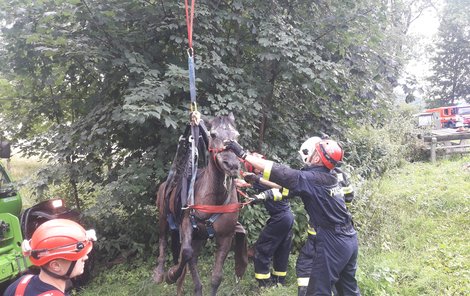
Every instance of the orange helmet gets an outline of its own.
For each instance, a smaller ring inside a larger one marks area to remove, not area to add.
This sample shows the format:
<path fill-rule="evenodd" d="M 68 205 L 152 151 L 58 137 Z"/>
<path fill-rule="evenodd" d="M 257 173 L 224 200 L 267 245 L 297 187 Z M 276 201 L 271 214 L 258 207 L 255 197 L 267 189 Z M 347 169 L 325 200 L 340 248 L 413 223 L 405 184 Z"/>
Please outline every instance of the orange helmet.
<path fill-rule="evenodd" d="M 327 168 L 331 170 L 335 167 L 340 165 L 343 159 L 343 154 L 344 154 L 343 150 L 339 144 L 335 140 L 325 139 L 327 140 L 322 140 L 316 143 L 315 149 L 319 154 L 322 162 Z"/>
<path fill-rule="evenodd" d="M 40 225 L 33 233 L 31 240 L 25 240 L 22 245 L 23 254 L 30 257 L 30 261 L 37 266 L 41 266 L 55 259 L 64 259 L 70 261 L 76 261 L 88 254 L 92 250 L 93 242 L 96 241 L 96 235 L 94 230 L 85 231 L 84 227 L 73 221 L 65 219 L 52 219 Z"/>

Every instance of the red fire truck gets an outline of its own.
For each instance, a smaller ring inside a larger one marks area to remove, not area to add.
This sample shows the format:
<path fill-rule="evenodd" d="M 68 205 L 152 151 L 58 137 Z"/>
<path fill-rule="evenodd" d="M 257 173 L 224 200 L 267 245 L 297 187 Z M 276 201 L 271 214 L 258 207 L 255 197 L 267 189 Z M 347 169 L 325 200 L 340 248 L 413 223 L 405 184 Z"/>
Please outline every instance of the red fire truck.
<path fill-rule="evenodd" d="M 464 126 L 470 126 L 470 105 L 459 105 L 455 106 L 451 106 L 434 108 L 425 110 L 424 112 L 429 113 L 434 113 L 438 114 L 442 129 L 443 128 L 455 128 L 458 121 L 461 120 Z"/>

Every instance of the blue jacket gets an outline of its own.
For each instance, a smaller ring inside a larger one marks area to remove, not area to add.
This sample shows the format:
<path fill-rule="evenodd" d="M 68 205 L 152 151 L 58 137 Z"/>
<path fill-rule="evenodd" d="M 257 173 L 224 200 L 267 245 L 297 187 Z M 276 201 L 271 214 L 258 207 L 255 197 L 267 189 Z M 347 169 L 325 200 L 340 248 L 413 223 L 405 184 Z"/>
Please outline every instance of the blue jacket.
<path fill-rule="evenodd" d="M 316 230 L 320 228 L 337 232 L 347 235 L 356 235 L 355 229 L 351 226 L 352 217 L 345 205 L 344 195 L 335 173 L 333 173 L 325 167 L 316 167 L 312 166 L 306 167 L 301 170 L 296 170 L 281 164 L 273 163 L 270 172 L 264 172 L 264 176 L 269 175 L 269 180 L 289 189 L 289 196 L 298 196 L 302 199 L 306 211 L 309 215 L 310 223 Z"/>

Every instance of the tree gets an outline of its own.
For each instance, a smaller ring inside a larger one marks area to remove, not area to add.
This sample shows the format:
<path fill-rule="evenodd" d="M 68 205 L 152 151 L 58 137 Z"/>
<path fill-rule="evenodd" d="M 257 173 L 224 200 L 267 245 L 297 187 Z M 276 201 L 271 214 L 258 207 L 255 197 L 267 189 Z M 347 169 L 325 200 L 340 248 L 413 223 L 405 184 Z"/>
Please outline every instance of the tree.
<path fill-rule="evenodd" d="M 432 75 L 428 78 L 431 86 L 428 92 L 430 99 L 428 103 L 430 107 L 448 105 L 454 105 L 463 101 L 470 102 L 470 12 L 468 8 L 470 4 L 470 0 L 447 0 L 438 33 L 438 39 L 434 51 L 434 56 L 432 60 Z"/>
<path fill-rule="evenodd" d="M 57 1 L 0 0 L 0 15 L 5 25 L 2 29 L 1 72 L 15 88 L 12 104 L 2 114 L 14 135 L 26 153 L 40 154 L 58 165 L 45 173 L 42 185 L 65 180 L 77 204 L 102 219 L 108 250 L 119 250 L 120 245 L 128 245 L 142 251 L 142 244 L 151 244 L 152 233 L 134 232 L 146 223 L 154 223 L 154 196 L 156 184 L 163 180 L 173 156 L 178 137 L 188 120 L 189 109 L 186 31 L 184 1 L 65 0 Z M 194 43 L 199 110 L 206 116 L 235 113 L 241 135 L 240 140 L 246 147 L 293 164 L 298 145 L 307 137 L 324 131 L 346 141 L 350 127 L 380 125 L 395 101 L 390 95 L 401 69 L 401 47 L 403 34 L 392 14 L 401 14 L 402 5 L 390 10 L 387 2 L 377 0 L 343 1 L 279 0 L 263 1 L 243 0 L 197 1 L 194 28 Z M 85 192 L 80 192 L 83 183 L 92 186 Z M 86 197 L 96 194 L 90 202 Z"/>

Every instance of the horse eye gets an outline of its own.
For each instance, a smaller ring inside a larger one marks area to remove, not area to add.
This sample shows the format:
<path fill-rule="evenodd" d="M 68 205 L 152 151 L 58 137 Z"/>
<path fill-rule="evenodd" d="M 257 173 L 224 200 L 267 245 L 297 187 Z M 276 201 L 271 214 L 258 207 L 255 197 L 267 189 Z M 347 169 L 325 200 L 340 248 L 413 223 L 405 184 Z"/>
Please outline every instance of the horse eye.
<path fill-rule="evenodd" d="M 210 134 L 211 138 L 215 139 L 217 137 L 217 133 L 215 132 L 210 132 Z"/>

